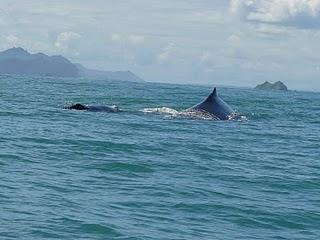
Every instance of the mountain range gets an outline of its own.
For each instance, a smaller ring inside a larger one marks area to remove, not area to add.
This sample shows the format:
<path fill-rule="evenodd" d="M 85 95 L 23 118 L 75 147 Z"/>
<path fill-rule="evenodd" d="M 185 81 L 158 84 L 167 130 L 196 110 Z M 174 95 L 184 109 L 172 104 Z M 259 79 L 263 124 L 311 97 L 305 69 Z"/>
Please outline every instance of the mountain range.
<path fill-rule="evenodd" d="M 139 77 L 129 71 L 105 71 L 89 69 L 81 65 L 82 64 L 73 63 L 66 58 L 60 55 L 53 56 L 49 56 L 45 54 L 41 53 L 32 54 L 20 47 L 14 47 L 1 52 L 0 53 L 0 74 L 34 75 L 48 76 L 59 77 L 77 77 L 100 78 L 105 78 L 114 80 L 127 81 L 132 81 L 139 82 L 144 81 Z"/>

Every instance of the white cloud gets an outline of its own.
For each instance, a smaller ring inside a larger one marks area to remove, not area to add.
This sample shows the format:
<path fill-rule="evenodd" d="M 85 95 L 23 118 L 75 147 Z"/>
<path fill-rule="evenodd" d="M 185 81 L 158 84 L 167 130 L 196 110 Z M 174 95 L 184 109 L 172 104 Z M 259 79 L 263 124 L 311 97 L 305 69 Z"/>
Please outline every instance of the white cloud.
<path fill-rule="evenodd" d="M 140 44 L 144 42 L 145 41 L 145 37 L 140 35 L 130 35 L 129 34 L 128 39 L 132 44 Z"/>
<path fill-rule="evenodd" d="M 197 12 L 192 12 L 188 19 L 189 20 L 196 22 L 214 23 L 221 23 L 221 21 L 225 20 L 220 12 L 214 11 L 195 11 Z"/>
<path fill-rule="evenodd" d="M 0 7 L 0 26 L 3 25 L 4 26 L 6 22 L 5 20 L 6 12 L 2 9 Z"/>
<path fill-rule="evenodd" d="M 241 37 L 237 34 L 234 34 L 230 35 L 227 39 L 228 43 L 231 45 L 239 45 L 241 42 Z"/>
<path fill-rule="evenodd" d="M 145 37 L 141 35 L 129 35 L 121 34 L 123 35 L 116 33 L 112 33 L 114 34 L 111 34 L 110 38 L 113 42 L 118 43 L 129 43 L 135 45 L 139 44 L 144 43 L 145 39 Z"/>
<path fill-rule="evenodd" d="M 19 38 L 17 36 L 13 35 L 9 35 L 5 37 L 5 39 L 7 43 L 10 47 L 16 47 L 19 42 Z"/>
<path fill-rule="evenodd" d="M 276 26 L 268 24 L 260 24 L 257 26 L 255 26 L 254 30 L 259 33 L 265 35 L 278 35 L 276 36 L 283 35 L 289 35 L 290 31 L 287 28 L 279 26 Z"/>
<path fill-rule="evenodd" d="M 214 55 L 210 51 L 206 50 L 207 51 L 202 52 L 200 56 L 200 60 L 204 67 L 205 67 L 205 71 L 207 72 L 211 72 L 212 68 L 216 65 L 215 63 L 216 59 Z"/>
<path fill-rule="evenodd" d="M 206 62 L 211 60 L 213 56 L 211 52 L 207 51 L 204 51 L 201 55 L 200 59 L 202 60 L 200 61 Z"/>
<path fill-rule="evenodd" d="M 256 0 L 231 0 L 230 3 L 230 12 L 233 14 L 241 17 L 246 15 L 252 5 L 254 5 L 254 4 Z"/>
<path fill-rule="evenodd" d="M 110 37 L 111 39 L 111 40 L 115 42 L 119 42 L 122 41 L 122 36 L 121 35 L 117 33 L 113 33 L 113 35 L 112 33 Z"/>
<path fill-rule="evenodd" d="M 268 23 L 274 23 L 291 25 L 299 27 L 311 27 L 320 26 L 320 0 L 231 0 L 230 5 L 230 10 L 232 14 L 239 16 L 249 21 L 254 21 Z"/>
<path fill-rule="evenodd" d="M 160 53 L 159 53 L 157 57 L 159 61 L 163 61 L 167 60 L 172 57 L 174 51 L 175 45 L 176 44 L 172 42 L 170 43 L 166 46 L 163 48 L 162 49 Z"/>
<path fill-rule="evenodd" d="M 68 50 L 70 46 L 71 42 L 80 38 L 81 38 L 81 35 L 75 32 L 63 32 L 58 35 L 54 44 L 55 47 L 59 50 L 64 51 L 62 52 L 68 51 Z"/>

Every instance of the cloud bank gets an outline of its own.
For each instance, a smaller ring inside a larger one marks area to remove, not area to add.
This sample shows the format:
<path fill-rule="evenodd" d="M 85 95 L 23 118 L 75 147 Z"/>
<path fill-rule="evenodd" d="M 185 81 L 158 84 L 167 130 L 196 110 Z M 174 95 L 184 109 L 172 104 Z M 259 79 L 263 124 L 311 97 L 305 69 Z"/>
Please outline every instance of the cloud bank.
<path fill-rule="evenodd" d="M 320 0 L 231 0 L 230 7 L 230 11 L 234 14 L 248 21 L 253 21 L 274 24 L 280 24 L 304 28 L 320 27 Z"/>

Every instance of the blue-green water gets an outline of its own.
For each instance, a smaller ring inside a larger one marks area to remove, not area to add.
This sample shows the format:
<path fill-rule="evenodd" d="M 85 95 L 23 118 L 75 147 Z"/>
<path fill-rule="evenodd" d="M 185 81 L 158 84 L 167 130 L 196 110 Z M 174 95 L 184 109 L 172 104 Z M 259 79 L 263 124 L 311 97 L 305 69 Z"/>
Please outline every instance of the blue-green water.
<path fill-rule="evenodd" d="M 146 108 L 166 107 L 181 110 L 196 104 L 209 94 L 211 87 L 201 86 L 79 80 L 75 79 L 30 78 L 2 76 L 0 83 L 0 239 L 11 239 L 182 239 L 320 239 L 320 94 L 297 92 L 269 92 L 232 88 L 218 88 L 219 95 L 248 120 L 238 121 L 214 121 L 174 117 L 163 114 L 147 114 L 141 111 Z M 118 104 L 124 111 L 120 113 L 99 113 L 64 110 L 63 106 L 73 102 L 92 104 Z"/>

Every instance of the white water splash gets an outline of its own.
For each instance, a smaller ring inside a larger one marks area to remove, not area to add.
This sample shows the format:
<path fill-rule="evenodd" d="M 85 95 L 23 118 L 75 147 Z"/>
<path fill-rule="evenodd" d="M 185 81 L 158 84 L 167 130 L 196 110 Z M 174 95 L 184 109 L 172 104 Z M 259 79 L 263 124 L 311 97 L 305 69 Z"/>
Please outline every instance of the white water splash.
<path fill-rule="evenodd" d="M 180 112 L 174 109 L 166 107 L 160 107 L 158 108 L 145 108 L 141 110 L 140 111 L 147 114 L 158 114 L 163 116 L 166 118 L 182 118 L 191 119 L 210 120 L 220 120 L 219 118 L 212 114 L 204 111 L 202 111 L 190 109 L 185 110 Z M 245 117 L 246 116 L 235 114 L 228 116 L 228 120 L 235 121 L 245 121 L 249 120 Z"/>
<path fill-rule="evenodd" d="M 154 113 L 164 115 L 177 115 L 180 113 L 176 110 L 171 108 L 165 107 L 162 107 L 158 108 L 145 108 L 141 110 L 142 112 L 147 113 Z"/>
<path fill-rule="evenodd" d="M 183 111 L 178 114 L 182 117 L 194 119 L 211 120 L 219 120 L 219 118 L 214 115 L 204 111 L 195 110 L 191 110 L 190 109 Z"/>
<path fill-rule="evenodd" d="M 183 118 L 194 119 L 213 120 L 219 120 L 218 118 L 211 114 L 206 112 L 201 111 L 189 110 L 182 111 L 180 112 L 174 109 L 166 107 L 162 107 L 158 108 L 147 108 L 140 110 L 145 113 L 157 114 L 162 115 L 167 118 Z"/>

